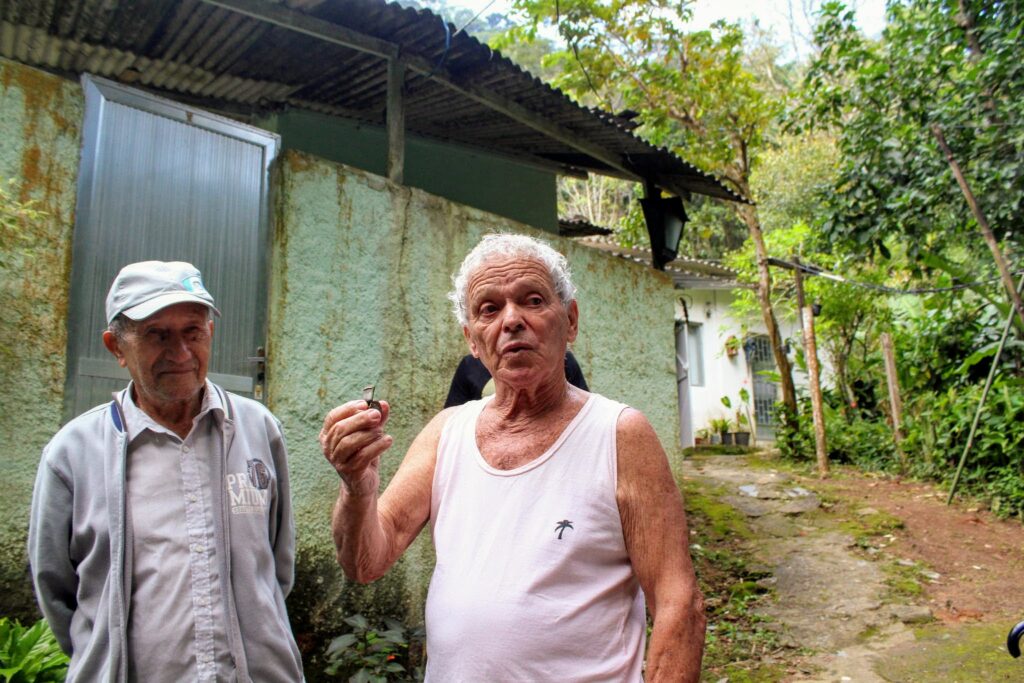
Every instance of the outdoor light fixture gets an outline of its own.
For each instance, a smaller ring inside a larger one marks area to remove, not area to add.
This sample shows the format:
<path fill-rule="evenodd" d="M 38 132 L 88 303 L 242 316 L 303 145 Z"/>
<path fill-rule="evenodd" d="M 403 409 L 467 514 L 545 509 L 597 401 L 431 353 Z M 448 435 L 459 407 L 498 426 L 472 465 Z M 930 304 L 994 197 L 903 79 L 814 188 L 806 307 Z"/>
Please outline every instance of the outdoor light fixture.
<path fill-rule="evenodd" d="M 712 316 L 713 311 L 713 307 L 711 302 L 706 302 L 704 310 L 705 318 L 709 320 Z"/>
<path fill-rule="evenodd" d="M 646 196 L 640 200 L 651 243 L 653 265 L 655 269 L 664 270 L 666 264 L 676 258 L 684 226 L 688 219 L 684 209 L 682 199 L 678 197 L 662 197 L 659 189 L 649 182 L 646 187 Z"/>

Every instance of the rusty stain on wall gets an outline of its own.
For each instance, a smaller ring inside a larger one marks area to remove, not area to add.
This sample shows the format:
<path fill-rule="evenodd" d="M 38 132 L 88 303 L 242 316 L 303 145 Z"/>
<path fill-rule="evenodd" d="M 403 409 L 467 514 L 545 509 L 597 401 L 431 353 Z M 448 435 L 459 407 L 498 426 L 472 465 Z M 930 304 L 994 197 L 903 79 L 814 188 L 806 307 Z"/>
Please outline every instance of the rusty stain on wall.
<path fill-rule="evenodd" d="M 84 99 L 78 84 L 0 58 L 0 180 L 14 179 L 19 202 L 31 202 L 44 216 L 23 223 L 24 239 L 2 254 L 0 273 L 0 348 L 4 348 L 0 402 L 0 431 L 9 447 L 2 456 L 5 475 L 0 481 L 0 495 L 6 511 L 0 520 L 0 614 L 30 618 L 35 614 L 34 600 L 25 579 L 25 534 L 27 529 L 28 505 L 41 448 L 61 424 L 67 337 L 66 325 L 74 209 Z"/>

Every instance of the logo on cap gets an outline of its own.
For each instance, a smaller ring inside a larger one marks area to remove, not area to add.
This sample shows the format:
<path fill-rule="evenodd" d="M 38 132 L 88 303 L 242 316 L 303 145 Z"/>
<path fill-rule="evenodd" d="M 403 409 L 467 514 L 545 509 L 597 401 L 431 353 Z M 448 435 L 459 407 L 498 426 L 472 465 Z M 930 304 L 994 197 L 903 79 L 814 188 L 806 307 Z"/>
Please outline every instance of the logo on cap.
<path fill-rule="evenodd" d="M 187 292 L 195 293 L 208 294 L 199 275 L 193 275 L 182 280 L 182 285 Z"/>

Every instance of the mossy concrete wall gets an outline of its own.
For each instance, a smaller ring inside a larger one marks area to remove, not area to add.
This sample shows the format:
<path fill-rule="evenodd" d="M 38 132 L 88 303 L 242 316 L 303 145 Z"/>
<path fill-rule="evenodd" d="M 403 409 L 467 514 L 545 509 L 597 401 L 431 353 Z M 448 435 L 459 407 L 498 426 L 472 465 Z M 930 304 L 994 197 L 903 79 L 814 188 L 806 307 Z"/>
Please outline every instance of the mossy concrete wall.
<path fill-rule="evenodd" d="M 22 222 L 18 232 L 6 230 L 0 239 L 0 453 L 0 497 L 3 513 L 0 517 L 0 614 L 31 618 L 36 614 L 28 578 L 25 542 L 32 486 L 41 449 L 61 424 L 65 369 L 67 302 L 83 102 L 79 86 L 48 74 L 0 58 L 0 183 L 13 179 L 17 184 L 4 187 L 17 202 L 35 201 L 33 207 L 45 213 L 41 219 Z"/>
<path fill-rule="evenodd" d="M 392 185 L 379 176 L 292 151 L 280 158 L 275 185 L 277 193 L 268 356 L 268 404 L 287 427 L 299 532 L 300 580 L 293 603 L 302 607 L 292 614 L 302 641 L 322 642 L 347 611 L 408 613 L 413 621 L 419 617 L 433 557 L 426 533 L 388 576 L 368 588 L 345 583 L 334 560 L 329 528 L 330 512 L 337 493 L 338 477 L 320 454 L 316 438 L 324 416 L 331 407 L 358 396 L 363 386 L 373 384 L 392 407 L 389 429 L 396 443 L 383 460 L 383 480 L 390 478 L 415 435 L 442 406 L 453 370 L 467 348 L 446 300 L 451 274 L 484 233 L 510 230 L 545 237 L 568 256 L 578 287 L 582 329 L 574 350 L 593 390 L 635 406 L 647 413 L 667 448 L 678 442 L 672 291 L 671 281 L 660 273 L 537 231 L 518 223 L 403 186 Z"/>

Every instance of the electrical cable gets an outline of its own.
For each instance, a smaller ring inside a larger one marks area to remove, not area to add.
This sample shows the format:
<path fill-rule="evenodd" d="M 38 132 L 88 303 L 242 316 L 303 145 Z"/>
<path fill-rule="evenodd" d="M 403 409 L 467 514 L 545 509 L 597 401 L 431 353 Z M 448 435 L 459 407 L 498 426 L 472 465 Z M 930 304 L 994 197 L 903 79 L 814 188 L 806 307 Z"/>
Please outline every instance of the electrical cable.
<path fill-rule="evenodd" d="M 444 65 L 450 50 L 452 36 L 449 23 L 442 17 L 441 19 L 445 32 L 445 47 L 443 52 L 438 61 L 431 70 L 424 78 L 425 81 L 429 81 L 438 70 Z"/>
<path fill-rule="evenodd" d="M 471 25 L 488 9 L 493 5 L 496 0 L 492 0 L 465 24 L 461 28 L 457 29 L 453 36 L 458 34 L 465 30 Z"/>
<path fill-rule="evenodd" d="M 1002 280 L 999 276 L 972 282 L 958 284 L 946 287 L 918 288 L 903 289 L 853 280 L 810 264 L 797 264 L 776 258 L 769 258 L 768 263 L 790 269 L 798 269 L 810 275 L 815 275 L 841 283 L 864 288 L 885 293 L 900 295 L 917 295 L 952 292 L 990 284 Z M 1024 274 L 1024 270 L 1018 270 L 1011 273 L 1015 275 Z"/>

